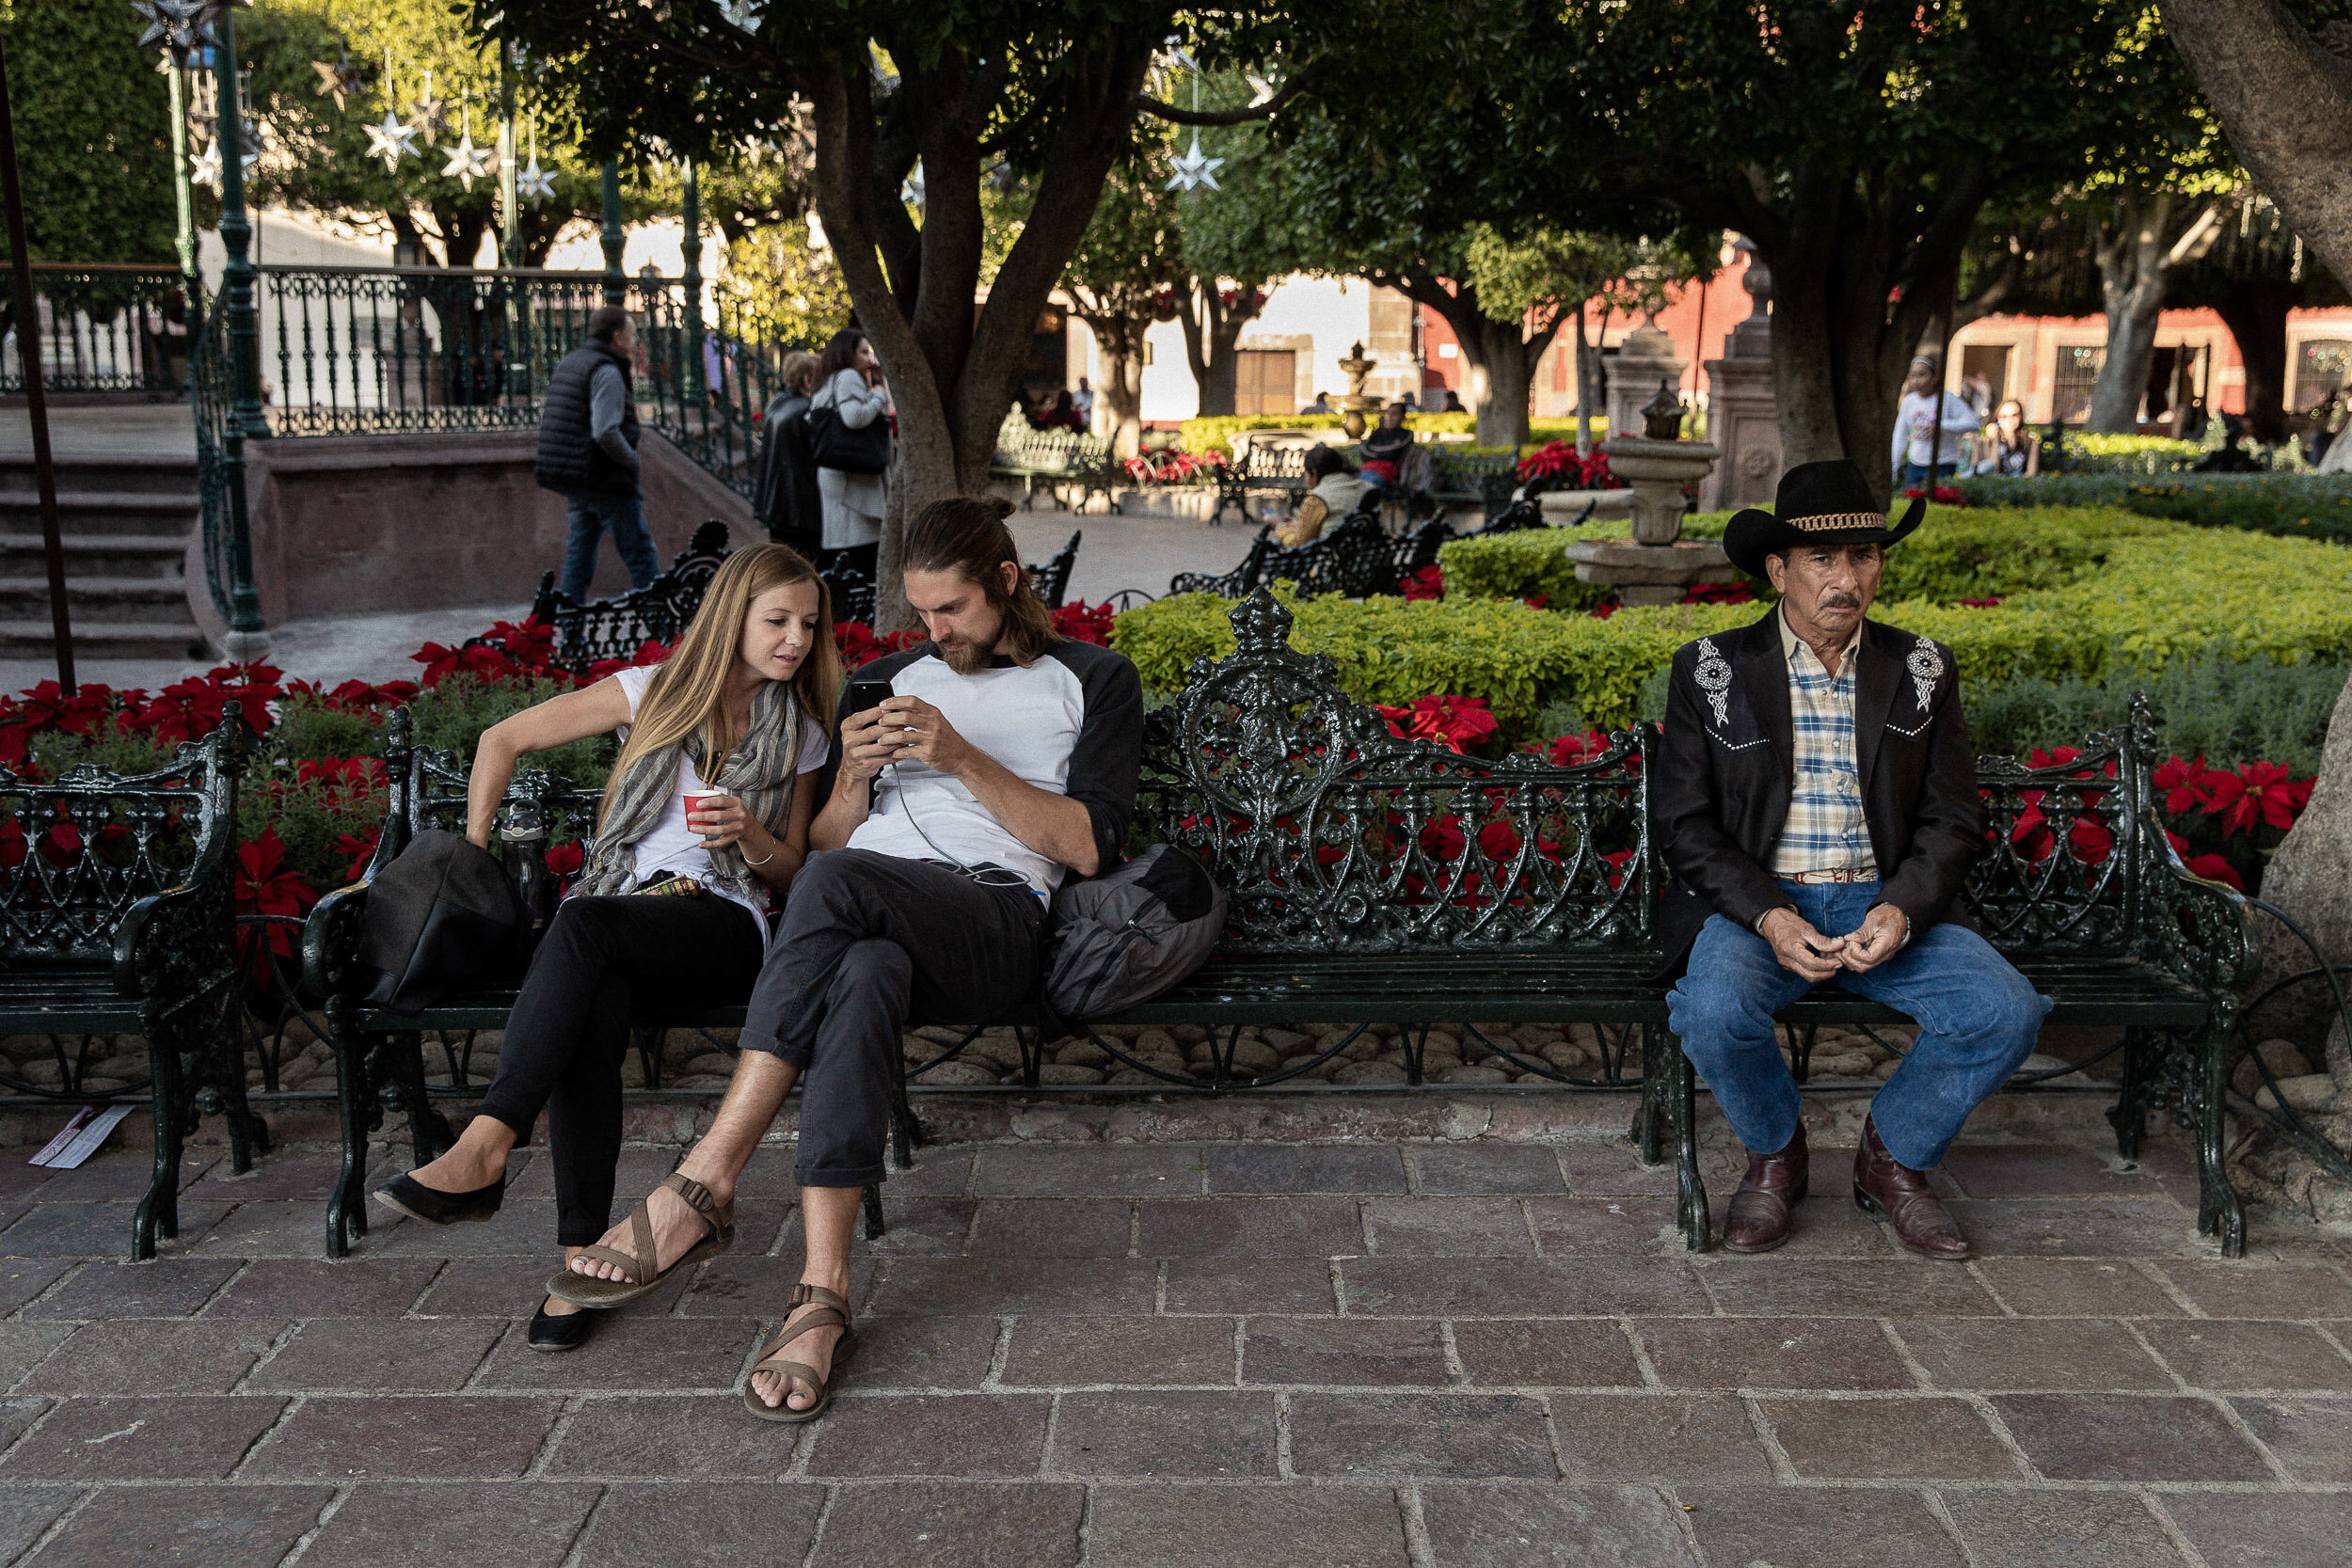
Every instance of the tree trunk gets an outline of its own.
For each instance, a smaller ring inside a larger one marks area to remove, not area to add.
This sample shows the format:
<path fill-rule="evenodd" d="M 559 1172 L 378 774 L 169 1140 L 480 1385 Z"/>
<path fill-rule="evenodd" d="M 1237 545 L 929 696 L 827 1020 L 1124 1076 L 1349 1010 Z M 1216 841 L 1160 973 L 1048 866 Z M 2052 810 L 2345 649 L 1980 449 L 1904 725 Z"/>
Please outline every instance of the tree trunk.
<path fill-rule="evenodd" d="M 2093 251 L 2100 271 L 2107 333 L 2105 354 L 2092 393 L 2085 428 L 2090 432 L 2134 434 L 2152 362 L 2156 325 L 2169 279 L 2168 230 L 2176 198 L 2169 193 L 2132 193 L 2122 198 L 2115 225 L 2102 234 Z"/>
<path fill-rule="evenodd" d="M 2245 370 L 2244 399 L 2248 433 L 2255 441 L 2275 446 L 2289 438 L 2284 404 L 2287 362 L 2285 330 L 2287 318 L 2298 290 L 2288 282 L 2242 281 L 2234 284 L 2216 299 L 2215 308 L 2236 342 Z"/>
<path fill-rule="evenodd" d="M 1184 337 L 1188 366 L 1196 382 L 1200 416 L 1231 416 L 1237 411 L 1237 341 L 1245 326 L 1258 316 L 1258 308 L 1251 302 L 1255 291 L 1237 286 L 1234 305 L 1226 306 L 1216 279 L 1194 279 L 1180 293 L 1178 313 Z"/>
<path fill-rule="evenodd" d="M 1112 302 L 1090 300 L 1086 291 L 1073 287 L 1071 291 L 1075 300 L 1072 313 L 1086 323 L 1092 331 L 1105 365 L 1104 384 L 1098 389 L 1110 427 L 1111 451 L 1119 458 L 1134 457 L 1140 451 L 1140 373 L 1145 335 L 1153 319 L 1147 301 L 1142 302 L 1139 314 L 1127 311 Z"/>
<path fill-rule="evenodd" d="M 1588 302 L 1579 303 L 1576 314 L 1575 372 L 1577 394 L 1577 425 L 1576 447 L 1580 457 L 1589 458 L 1594 451 L 1593 425 L 1593 408 L 1600 398 L 1597 356 L 1586 330 Z"/>
<path fill-rule="evenodd" d="M 1436 310 L 1447 321 L 1462 350 L 1475 409 L 1475 439 L 1478 445 L 1517 448 L 1527 443 L 1529 432 L 1528 405 L 1533 370 L 1565 319 L 1557 313 L 1530 335 L 1519 322 L 1494 322 L 1480 309 L 1475 287 L 1466 282 L 1451 285 L 1427 273 L 1403 272 L 1392 275 L 1378 272 L 1370 279 L 1377 285 L 1390 287 Z"/>
<path fill-rule="evenodd" d="M 2279 0 L 2158 0 L 2166 29 L 2258 187 L 2278 206 L 2286 220 L 2347 288 L 2352 288 L 2352 183 L 2343 173 L 2352 163 L 2352 65 L 2302 27 Z"/>

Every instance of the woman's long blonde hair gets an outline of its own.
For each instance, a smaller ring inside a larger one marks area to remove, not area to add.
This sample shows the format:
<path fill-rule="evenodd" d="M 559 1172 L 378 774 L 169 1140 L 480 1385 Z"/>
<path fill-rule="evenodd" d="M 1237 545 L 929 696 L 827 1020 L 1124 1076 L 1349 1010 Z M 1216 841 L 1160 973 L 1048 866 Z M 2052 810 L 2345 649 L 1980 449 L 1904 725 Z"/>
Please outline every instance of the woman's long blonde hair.
<path fill-rule="evenodd" d="M 611 811 L 620 783 L 638 762 L 699 735 L 703 742 L 702 778 L 711 780 L 740 740 L 725 702 L 751 604 L 772 590 L 804 581 L 816 583 L 819 616 L 813 645 L 791 681 L 803 716 L 829 725 L 840 685 L 839 655 L 834 639 L 828 586 L 805 559 L 786 546 L 764 542 L 732 553 L 717 571 L 696 613 L 670 657 L 655 671 L 605 788 L 600 814 Z"/>

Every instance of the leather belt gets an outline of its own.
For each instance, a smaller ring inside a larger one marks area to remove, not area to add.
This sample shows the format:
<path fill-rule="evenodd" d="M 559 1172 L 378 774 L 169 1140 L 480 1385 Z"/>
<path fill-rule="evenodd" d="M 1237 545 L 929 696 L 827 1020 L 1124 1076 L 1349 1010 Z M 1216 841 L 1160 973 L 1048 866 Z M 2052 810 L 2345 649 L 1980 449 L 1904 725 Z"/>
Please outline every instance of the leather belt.
<path fill-rule="evenodd" d="M 1779 879 L 1804 885 L 1875 882 L 1880 879 L 1875 869 L 1838 868 L 1786 874 Z"/>

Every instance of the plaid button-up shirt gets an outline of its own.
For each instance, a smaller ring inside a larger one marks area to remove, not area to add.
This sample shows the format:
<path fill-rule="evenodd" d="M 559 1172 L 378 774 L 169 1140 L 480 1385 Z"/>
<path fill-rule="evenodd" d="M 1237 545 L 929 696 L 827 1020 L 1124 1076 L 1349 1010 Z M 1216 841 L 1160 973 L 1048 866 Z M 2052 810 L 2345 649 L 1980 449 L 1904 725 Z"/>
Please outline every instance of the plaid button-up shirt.
<path fill-rule="evenodd" d="M 1777 618 L 1788 672 L 1794 750 L 1794 777 L 1788 815 L 1773 848 L 1770 869 L 1774 876 L 1838 869 L 1875 873 L 1876 864 L 1865 817 L 1855 740 L 1856 668 L 1862 641 L 1860 626 L 1840 655 L 1837 673 L 1833 677 L 1812 649 L 1791 632 L 1784 611 Z"/>

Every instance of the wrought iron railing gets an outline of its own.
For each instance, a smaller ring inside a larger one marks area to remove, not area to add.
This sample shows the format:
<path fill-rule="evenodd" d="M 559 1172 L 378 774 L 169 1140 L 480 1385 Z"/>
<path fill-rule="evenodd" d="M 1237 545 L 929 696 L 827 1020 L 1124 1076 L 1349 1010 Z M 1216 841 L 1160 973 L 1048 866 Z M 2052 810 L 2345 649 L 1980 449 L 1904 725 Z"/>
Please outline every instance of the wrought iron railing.
<path fill-rule="evenodd" d="M 176 265 L 34 262 L 31 267 L 35 298 L 29 322 L 15 296 L 14 278 L 0 274 L 0 329 L 8 340 L 0 358 L 0 395 L 24 392 L 27 340 L 41 369 L 43 387 L 52 393 L 172 393 L 185 387 L 192 320 L 184 277 Z"/>
<path fill-rule="evenodd" d="M 203 314 L 191 359 L 187 383 L 194 422 L 206 584 L 217 613 L 225 624 L 231 616 L 234 580 L 228 449 L 233 392 L 229 374 L 226 312 L 212 309 Z"/>

